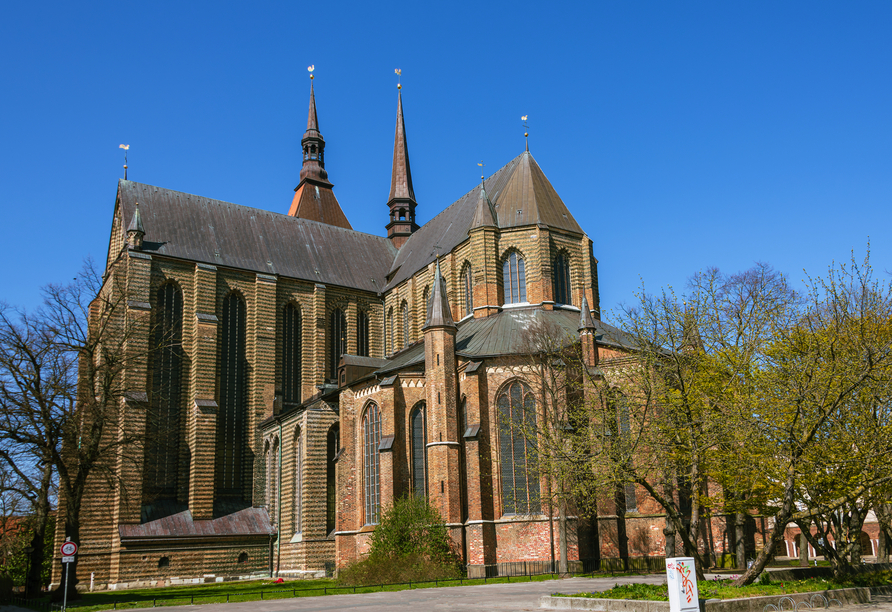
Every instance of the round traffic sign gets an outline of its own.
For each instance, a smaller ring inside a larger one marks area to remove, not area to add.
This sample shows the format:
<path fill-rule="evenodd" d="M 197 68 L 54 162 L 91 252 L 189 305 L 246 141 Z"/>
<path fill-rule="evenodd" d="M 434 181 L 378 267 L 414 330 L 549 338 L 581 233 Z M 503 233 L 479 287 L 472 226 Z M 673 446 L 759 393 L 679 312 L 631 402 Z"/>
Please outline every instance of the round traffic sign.
<path fill-rule="evenodd" d="M 74 542 L 66 541 L 68 542 L 63 543 L 61 547 L 61 552 L 63 556 L 72 556 L 76 554 L 78 547 Z"/>

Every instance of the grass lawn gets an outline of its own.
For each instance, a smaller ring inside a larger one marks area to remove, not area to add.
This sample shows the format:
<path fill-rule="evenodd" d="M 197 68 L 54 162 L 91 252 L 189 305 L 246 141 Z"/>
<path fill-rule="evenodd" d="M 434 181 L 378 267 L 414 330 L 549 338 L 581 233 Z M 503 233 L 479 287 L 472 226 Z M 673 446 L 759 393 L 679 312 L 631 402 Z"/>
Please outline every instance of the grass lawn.
<path fill-rule="evenodd" d="M 733 586 L 731 579 L 702 581 L 698 583 L 699 595 L 700 599 L 728 599 L 765 596 L 781 596 L 787 594 L 813 592 L 861 586 L 879 586 L 892 584 L 892 571 L 884 571 L 871 574 L 859 575 L 843 580 L 815 578 L 795 581 L 773 581 L 766 583 L 758 583 L 742 587 Z M 668 591 L 665 585 L 636 584 L 618 585 L 606 591 L 596 592 L 587 592 L 559 596 L 616 599 L 627 599 L 661 601 L 668 601 Z"/>
<path fill-rule="evenodd" d="M 416 582 L 410 584 L 361 586 L 339 586 L 335 579 L 326 579 L 291 581 L 277 584 L 268 579 L 251 581 L 216 583 L 87 593 L 82 593 L 81 599 L 70 603 L 69 608 L 77 608 L 79 612 L 90 612 L 114 608 L 119 609 L 249 601 L 266 600 L 308 596 L 396 591 L 418 588 L 442 587 L 481 584 L 494 584 L 524 581 L 541 581 L 554 579 L 558 576 L 546 574 L 537 576 L 507 577 Z M 34 609 L 47 610 L 47 602 L 46 598 L 34 601 Z"/>

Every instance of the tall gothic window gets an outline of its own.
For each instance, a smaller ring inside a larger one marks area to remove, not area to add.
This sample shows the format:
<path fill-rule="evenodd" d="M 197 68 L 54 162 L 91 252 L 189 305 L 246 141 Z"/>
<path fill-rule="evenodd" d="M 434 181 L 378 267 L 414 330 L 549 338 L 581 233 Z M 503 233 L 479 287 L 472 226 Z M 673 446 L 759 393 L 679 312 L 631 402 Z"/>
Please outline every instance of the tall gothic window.
<path fill-rule="evenodd" d="M 534 514 L 540 512 L 539 479 L 535 464 L 536 448 L 533 439 L 536 429 L 536 398 L 528 385 L 516 379 L 502 389 L 497 398 L 497 404 L 500 415 L 499 435 L 500 447 L 501 481 L 503 512 L 507 514 Z"/>
<path fill-rule="evenodd" d="M 380 505 L 379 459 L 380 433 L 380 413 L 377 405 L 373 403 L 368 406 L 363 422 L 364 462 L 363 469 L 364 483 L 363 487 L 364 495 L 365 524 L 377 524 L 379 519 Z"/>
<path fill-rule="evenodd" d="M 609 398 L 613 408 L 616 412 L 616 424 L 610 424 L 612 433 L 619 436 L 619 440 L 626 442 L 631 434 L 631 421 L 628 401 L 625 395 L 614 388 L 610 393 Z M 637 512 L 636 488 L 634 483 L 626 483 L 623 488 L 626 508 L 626 512 Z"/>
<path fill-rule="evenodd" d="M 401 308 L 402 321 L 403 333 L 403 347 L 405 348 L 409 343 L 409 310 L 407 302 L 403 301 Z"/>
<path fill-rule="evenodd" d="M 369 356 L 369 315 L 367 311 L 363 310 L 359 310 L 357 316 L 357 354 L 360 356 Z"/>
<path fill-rule="evenodd" d="M 391 307 L 388 312 L 388 317 L 387 315 L 388 323 L 388 330 L 386 330 L 386 336 L 389 341 L 387 342 L 388 346 L 389 352 L 392 353 L 396 352 L 395 337 L 394 326 L 395 328 L 393 308 Z"/>
<path fill-rule="evenodd" d="M 561 304 L 572 304 L 570 278 L 570 270 L 568 258 L 564 252 L 558 254 L 554 261 L 553 272 L 553 280 L 554 302 Z"/>
<path fill-rule="evenodd" d="M 430 311 L 430 297 L 431 293 L 429 287 L 425 287 L 423 291 L 423 299 L 422 303 L 424 308 L 422 315 L 422 319 L 426 320 L 428 312 Z"/>
<path fill-rule="evenodd" d="M 473 287 L 471 266 L 467 265 L 463 274 L 464 294 L 465 299 L 464 302 L 464 315 L 467 316 L 473 313 Z"/>
<path fill-rule="evenodd" d="M 182 293 L 176 285 L 168 282 L 158 290 L 153 331 L 153 341 L 150 365 L 150 411 L 147 431 L 145 469 L 145 487 L 146 501 L 150 502 L 156 499 L 176 499 L 177 495 L 179 464 L 179 443 L 181 435 L 180 412 L 183 356 L 182 341 L 182 322 L 183 300 Z"/>
<path fill-rule="evenodd" d="M 246 408 L 247 365 L 246 358 L 246 304 L 238 294 L 231 293 L 223 300 L 222 311 L 221 355 L 218 368 L 219 390 L 219 409 L 217 423 L 216 463 L 215 467 L 216 497 L 222 499 L 243 499 L 244 447 L 247 423 Z"/>
<path fill-rule="evenodd" d="M 410 416 L 412 469 L 412 490 L 416 496 L 427 496 L 426 461 L 426 444 L 427 446 L 425 405 L 423 402 L 414 408 Z"/>
<path fill-rule="evenodd" d="M 522 303 L 527 301 L 525 281 L 525 265 L 523 257 L 514 250 L 505 259 L 503 265 L 503 303 L 507 304 Z"/>
<path fill-rule="evenodd" d="M 329 430 L 327 437 L 326 458 L 326 533 L 329 534 L 335 529 L 336 525 L 336 459 L 340 450 L 339 427 L 338 423 L 334 423 Z"/>
<path fill-rule="evenodd" d="M 293 533 L 299 533 L 302 531 L 302 517 L 303 471 L 303 441 L 300 427 L 296 427 L 294 437 L 294 496 L 292 513 Z"/>
<path fill-rule="evenodd" d="M 293 304 L 287 304 L 283 310 L 282 349 L 281 361 L 282 367 L 283 393 L 285 402 L 299 403 L 301 399 L 301 368 L 302 322 L 300 310 Z"/>
<path fill-rule="evenodd" d="M 346 317 L 343 310 L 336 308 L 331 312 L 330 319 L 330 353 L 329 378 L 337 379 L 337 371 L 340 357 L 347 352 L 347 330 Z"/>

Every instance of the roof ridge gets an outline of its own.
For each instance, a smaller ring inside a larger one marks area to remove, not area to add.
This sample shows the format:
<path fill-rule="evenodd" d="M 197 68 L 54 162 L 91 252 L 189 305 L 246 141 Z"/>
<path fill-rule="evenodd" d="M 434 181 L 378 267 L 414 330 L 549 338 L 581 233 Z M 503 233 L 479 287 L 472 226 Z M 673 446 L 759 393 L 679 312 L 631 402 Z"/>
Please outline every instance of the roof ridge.
<path fill-rule="evenodd" d="M 268 214 L 274 216 L 287 218 L 291 220 L 290 222 L 309 223 L 328 227 L 333 229 L 365 235 L 383 240 L 388 240 L 386 237 L 353 229 L 345 228 L 314 220 L 299 217 L 295 217 L 287 214 L 260 208 L 245 205 L 182 191 L 161 187 L 154 185 L 121 179 L 118 181 L 131 183 L 136 186 L 148 187 L 169 192 L 193 197 L 215 203 Z"/>

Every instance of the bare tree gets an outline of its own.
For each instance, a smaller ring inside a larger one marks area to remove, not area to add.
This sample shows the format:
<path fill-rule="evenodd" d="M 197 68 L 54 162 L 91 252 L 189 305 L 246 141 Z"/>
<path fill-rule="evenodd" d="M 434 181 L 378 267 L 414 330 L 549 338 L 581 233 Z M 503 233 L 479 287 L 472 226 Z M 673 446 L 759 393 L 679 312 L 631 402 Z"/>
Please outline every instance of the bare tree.
<path fill-rule="evenodd" d="M 0 426 L 8 443 L 0 448 L 0 458 L 20 466 L 15 457 L 30 456 L 38 477 L 30 486 L 42 496 L 51 471 L 55 469 L 59 493 L 59 520 L 65 537 L 79 541 L 81 509 L 88 482 L 106 482 L 109 487 L 122 486 L 115 464 L 142 456 L 144 420 L 148 408 L 145 396 L 145 382 L 128 384 L 124 373 L 144 371 L 149 350 L 135 332 L 138 321 L 127 312 L 128 290 L 115 284 L 114 276 L 101 278 L 89 262 L 71 284 L 46 286 L 43 306 L 34 316 L 3 310 L 0 327 Z M 69 570 L 69 598 L 76 597 L 76 562 Z M 20 469 L 22 481 L 31 477 Z M 48 505 L 42 498 L 37 506 Z M 61 598 L 61 587 L 55 594 Z"/>

